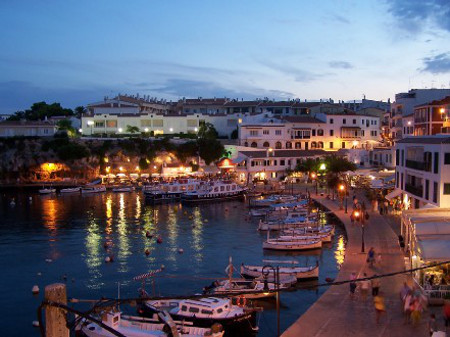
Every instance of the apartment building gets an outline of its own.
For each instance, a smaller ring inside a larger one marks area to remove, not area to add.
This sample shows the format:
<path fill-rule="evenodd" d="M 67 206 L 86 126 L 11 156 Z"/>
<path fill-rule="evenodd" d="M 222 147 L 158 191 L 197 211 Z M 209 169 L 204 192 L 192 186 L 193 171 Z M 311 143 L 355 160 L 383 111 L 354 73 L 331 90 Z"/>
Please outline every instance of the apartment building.
<path fill-rule="evenodd" d="M 447 129 L 450 125 L 450 95 L 440 100 L 436 100 L 423 104 L 419 105 L 414 108 L 414 112 L 413 116 L 414 122 L 414 135 L 418 136 L 427 135 L 433 135 L 441 133 L 446 133 Z"/>
<path fill-rule="evenodd" d="M 436 135 L 434 136 L 420 136 L 408 137 L 398 141 L 395 146 L 396 156 L 395 160 L 396 168 L 396 187 L 399 193 L 403 193 L 404 199 L 411 208 L 417 209 L 429 204 L 440 207 L 450 207 L 450 135 Z"/>
<path fill-rule="evenodd" d="M 332 114 L 316 113 L 315 117 L 309 116 L 288 116 L 268 118 L 262 123 L 242 123 L 239 127 L 239 145 L 257 148 L 290 149 L 306 150 L 317 149 L 323 149 L 328 151 L 332 151 L 340 149 L 362 148 L 369 149 L 378 144 L 381 139 L 380 128 L 380 118 L 366 115 L 350 114 Z"/>
<path fill-rule="evenodd" d="M 49 121 L 27 121 L 24 120 L 20 121 L 6 121 L 0 122 L 0 137 L 49 137 L 54 136 L 57 130 L 57 126 Z"/>

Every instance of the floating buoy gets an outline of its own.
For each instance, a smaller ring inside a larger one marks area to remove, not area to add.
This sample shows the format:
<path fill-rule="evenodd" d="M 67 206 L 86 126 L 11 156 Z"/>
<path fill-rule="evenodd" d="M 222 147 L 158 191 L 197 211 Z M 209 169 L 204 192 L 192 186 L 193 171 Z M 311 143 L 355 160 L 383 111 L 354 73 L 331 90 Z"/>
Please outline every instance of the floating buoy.
<path fill-rule="evenodd" d="M 39 327 L 39 321 L 33 321 L 32 324 L 33 327 Z"/>
<path fill-rule="evenodd" d="M 38 285 L 34 285 L 32 288 L 32 293 L 35 294 L 35 295 L 39 293 L 39 289 Z"/>
<path fill-rule="evenodd" d="M 193 218 L 194 217 L 190 215 L 189 218 L 189 220 L 192 220 Z"/>
<path fill-rule="evenodd" d="M 178 251 L 179 254 L 183 254 L 184 252 L 185 251 L 181 248 L 179 248 Z"/>
<path fill-rule="evenodd" d="M 163 242 L 162 238 L 160 237 L 157 238 L 157 243 L 160 244 Z"/>
<path fill-rule="evenodd" d="M 37 276 L 41 276 L 42 274 L 43 273 L 39 272 L 38 271 Z"/>
<path fill-rule="evenodd" d="M 49 263 L 53 262 L 52 259 L 46 259 L 45 262 Z"/>
<path fill-rule="evenodd" d="M 150 253 L 149 249 L 146 249 L 145 251 L 145 255 L 148 256 L 150 255 Z"/>
<path fill-rule="evenodd" d="M 108 256 L 106 257 L 105 258 L 105 263 L 107 263 L 111 262 L 111 260 L 109 256 Z"/>
<path fill-rule="evenodd" d="M 165 265 L 163 263 L 160 268 L 160 269 L 164 270 L 165 269 Z"/>
<path fill-rule="evenodd" d="M 146 237 L 148 238 L 152 238 L 153 236 L 148 230 L 146 233 Z"/>
<path fill-rule="evenodd" d="M 207 223 L 208 223 L 209 220 L 208 219 L 204 219 L 204 222 Z"/>

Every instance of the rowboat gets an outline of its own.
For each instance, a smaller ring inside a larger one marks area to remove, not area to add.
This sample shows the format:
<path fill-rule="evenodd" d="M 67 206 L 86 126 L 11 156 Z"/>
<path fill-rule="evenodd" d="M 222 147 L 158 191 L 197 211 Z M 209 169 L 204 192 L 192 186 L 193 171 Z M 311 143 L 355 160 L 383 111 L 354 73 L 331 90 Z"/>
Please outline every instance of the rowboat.
<path fill-rule="evenodd" d="M 82 187 L 81 192 L 83 194 L 97 193 L 101 193 L 106 191 L 106 187 L 102 185 L 98 186 L 88 186 Z"/>
<path fill-rule="evenodd" d="M 64 194 L 65 193 L 79 193 L 81 189 L 81 187 L 77 187 L 73 188 L 68 188 L 62 189 L 61 188 L 60 193 Z"/>
<path fill-rule="evenodd" d="M 112 189 L 113 192 L 130 192 L 134 190 L 134 187 L 130 186 L 125 186 L 121 187 L 117 187 Z"/>
<path fill-rule="evenodd" d="M 322 241 L 319 239 L 302 239 L 296 240 L 292 239 L 290 240 L 286 240 L 275 238 L 277 239 L 270 239 L 268 231 L 267 236 L 267 240 L 263 242 L 263 249 L 280 250 L 297 250 L 295 251 L 318 249 L 322 247 Z"/>
<path fill-rule="evenodd" d="M 277 266 L 277 270 L 280 276 L 280 278 L 286 275 L 294 275 L 298 279 L 307 279 L 318 278 L 319 274 L 319 267 L 317 263 L 315 266 L 306 266 L 304 267 L 292 265 L 290 266 L 283 265 L 281 266 Z M 240 272 L 243 276 L 255 278 L 263 276 L 263 270 L 264 266 L 258 265 L 246 265 L 242 263 L 240 268 Z M 271 277 L 274 273 L 274 269 L 265 269 L 265 273 L 266 271 Z"/>
<path fill-rule="evenodd" d="M 42 194 L 51 194 L 56 192 L 56 189 L 54 188 L 41 188 L 43 189 L 39 189 L 39 193 Z"/>

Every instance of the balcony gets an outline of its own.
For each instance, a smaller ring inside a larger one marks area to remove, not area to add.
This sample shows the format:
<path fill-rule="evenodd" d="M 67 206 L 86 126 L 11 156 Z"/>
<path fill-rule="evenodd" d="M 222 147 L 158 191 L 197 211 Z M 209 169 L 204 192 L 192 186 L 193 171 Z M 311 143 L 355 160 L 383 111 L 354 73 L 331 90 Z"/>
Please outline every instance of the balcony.
<path fill-rule="evenodd" d="M 431 163 L 429 162 L 423 162 L 412 160 L 410 160 L 406 159 L 406 161 L 405 166 L 408 168 L 415 169 L 417 170 L 430 172 L 431 170 Z"/>
<path fill-rule="evenodd" d="M 421 186 L 417 186 L 411 185 L 406 183 L 405 186 L 405 191 L 410 193 L 416 196 L 421 197 L 423 196 L 423 187 Z"/>

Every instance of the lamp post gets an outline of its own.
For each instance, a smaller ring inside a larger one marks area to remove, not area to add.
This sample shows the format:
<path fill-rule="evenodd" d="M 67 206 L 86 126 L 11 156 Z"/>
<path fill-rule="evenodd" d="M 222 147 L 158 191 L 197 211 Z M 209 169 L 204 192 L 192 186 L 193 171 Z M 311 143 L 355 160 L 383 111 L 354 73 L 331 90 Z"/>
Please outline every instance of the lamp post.
<path fill-rule="evenodd" d="M 364 234 L 364 224 L 361 220 L 364 215 L 363 212 L 357 209 L 353 212 L 353 216 L 357 225 L 359 222 L 361 225 L 361 253 L 365 253 L 365 249 Z"/>
<path fill-rule="evenodd" d="M 341 211 L 343 209 L 344 199 L 345 188 L 344 184 L 340 184 L 338 187 L 338 189 L 340 196 L 341 201 L 340 203 L 340 207 Z"/>
<path fill-rule="evenodd" d="M 276 287 L 276 300 L 277 320 L 277 337 L 281 336 L 280 335 L 280 306 L 279 289 L 279 285 L 280 281 L 279 276 L 279 267 L 277 266 L 276 268 L 271 265 L 264 265 L 262 269 L 262 274 L 264 278 L 264 291 L 269 291 L 268 283 L 267 279 L 270 272 L 270 270 L 272 270 Z"/>
<path fill-rule="evenodd" d="M 310 176 L 311 176 L 311 180 L 312 178 L 315 183 L 315 192 L 317 196 L 318 194 L 317 178 L 317 174 L 314 172 L 312 172 Z"/>
<path fill-rule="evenodd" d="M 93 133 L 93 128 L 94 122 L 95 121 L 89 120 L 87 121 L 87 125 L 91 127 L 91 135 L 90 133 L 91 137 Z"/>

